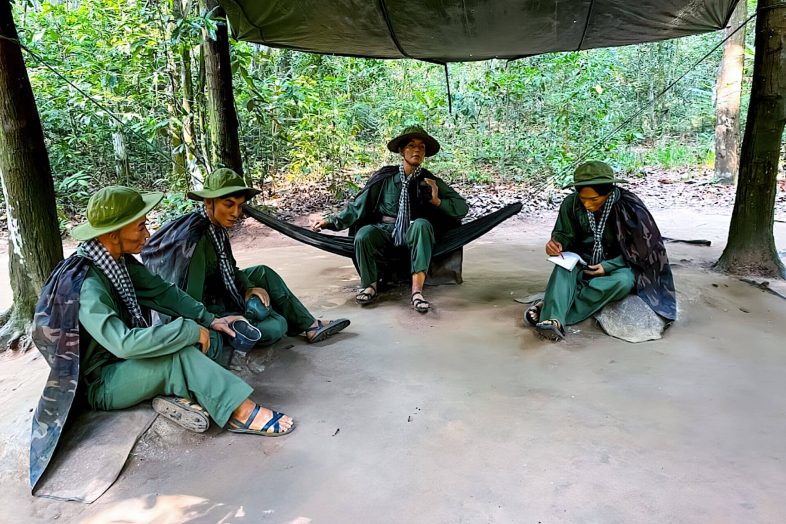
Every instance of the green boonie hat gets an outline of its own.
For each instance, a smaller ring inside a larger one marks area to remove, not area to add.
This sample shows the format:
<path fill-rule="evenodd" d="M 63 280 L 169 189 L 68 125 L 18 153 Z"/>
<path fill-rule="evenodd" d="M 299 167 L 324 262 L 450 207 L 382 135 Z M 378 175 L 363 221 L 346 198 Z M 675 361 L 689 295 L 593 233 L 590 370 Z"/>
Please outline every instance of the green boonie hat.
<path fill-rule="evenodd" d="M 74 227 L 71 232 L 74 239 L 81 241 L 89 240 L 110 232 L 115 231 L 134 222 L 142 217 L 159 204 L 164 195 L 160 192 L 141 193 L 124 186 L 108 186 L 93 194 L 87 204 L 87 222 Z"/>
<path fill-rule="evenodd" d="M 191 191 L 187 193 L 188 198 L 199 201 L 212 198 L 220 198 L 235 193 L 244 192 L 247 201 L 257 195 L 261 191 L 256 189 L 246 186 L 243 178 L 233 170 L 228 168 L 220 168 L 215 170 L 209 175 L 205 181 L 203 189 L 199 191 Z"/>
<path fill-rule="evenodd" d="M 411 139 L 416 138 L 423 140 L 425 144 L 426 148 L 425 156 L 428 157 L 432 156 L 439 152 L 440 148 L 439 142 L 425 131 L 422 127 L 415 125 L 406 128 L 400 135 L 388 142 L 387 146 L 388 150 L 395 153 L 399 153 L 402 147 L 404 147 Z"/>
<path fill-rule="evenodd" d="M 573 182 L 564 186 L 565 188 L 573 186 L 578 187 L 591 185 L 608 184 L 627 181 L 615 177 L 612 168 L 606 163 L 599 161 L 588 161 L 578 166 L 574 173 Z"/>

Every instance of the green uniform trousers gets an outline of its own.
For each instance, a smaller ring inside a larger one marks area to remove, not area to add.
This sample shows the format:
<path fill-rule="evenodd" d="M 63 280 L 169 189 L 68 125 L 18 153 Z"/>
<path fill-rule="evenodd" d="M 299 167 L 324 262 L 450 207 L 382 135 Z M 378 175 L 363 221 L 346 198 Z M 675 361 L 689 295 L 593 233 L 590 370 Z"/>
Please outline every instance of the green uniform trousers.
<path fill-rule="evenodd" d="M 377 261 L 389 253 L 391 249 L 395 247 L 393 239 L 394 224 L 374 224 L 361 227 L 357 232 L 354 239 L 355 256 L 361 279 L 361 286 L 365 288 L 377 282 L 379 278 L 377 266 Z M 405 241 L 410 252 L 411 264 L 411 273 L 426 272 L 430 266 L 432 252 L 435 242 L 435 232 L 430 222 L 424 219 L 415 219 L 408 228 Z"/>
<path fill-rule="evenodd" d="M 254 322 L 255 326 L 263 333 L 259 344 L 268 345 L 280 340 L 285 334 L 296 335 L 304 331 L 313 324 L 315 318 L 291 291 L 281 277 L 272 269 L 266 266 L 260 265 L 241 270 L 250 282 L 251 286 L 265 289 L 270 296 L 271 306 L 270 315 L 261 321 Z"/>
<path fill-rule="evenodd" d="M 556 319 L 564 326 L 579 323 L 594 314 L 610 302 L 620 300 L 629 294 L 634 288 L 634 273 L 629 267 L 623 267 L 612 271 L 606 275 L 598 277 L 586 278 L 581 267 L 577 265 L 571 272 L 559 266 L 555 266 L 550 278 L 545 292 L 544 303 L 540 316 L 540 320 Z"/>
<path fill-rule="evenodd" d="M 88 380 L 89 403 L 94 409 L 111 410 L 127 408 L 159 395 L 170 395 L 193 399 L 206 409 L 215 422 L 222 427 L 226 424 L 233 411 L 252 393 L 253 388 L 204 354 L 194 345 L 171 354 L 157 357 L 125 360 L 103 366 L 95 380 Z"/>

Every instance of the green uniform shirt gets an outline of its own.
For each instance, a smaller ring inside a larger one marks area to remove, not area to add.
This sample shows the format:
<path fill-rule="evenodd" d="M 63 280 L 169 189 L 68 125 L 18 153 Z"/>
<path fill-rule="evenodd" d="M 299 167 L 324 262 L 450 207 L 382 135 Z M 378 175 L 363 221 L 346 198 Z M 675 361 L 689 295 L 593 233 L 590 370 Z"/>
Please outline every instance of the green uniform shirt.
<path fill-rule="evenodd" d="M 370 191 L 364 191 L 356 197 L 354 201 L 348 204 L 346 208 L 337 214 L 326 217 L 336 230 L 342 230 L 351 226 L 360 219 L 376 211 L 383 215 L 395 217 L 398 212 L 402 183 L 398 175 L 393 175 L 381 181 L 382 187 L 378 205 L 375 210 L 375 202 L 369 202 Z M 438 188 L 438 195 L 441 201 L 439 209 L 451 218 L 462 219 L 468 212 L 468 206 L 465 199 L 440 178 L 435 177 Z"/>
<path fill-rule="evenodd" d="M 559 212 L 551 237 L 562 245 L 564 251 L 571 251 L 581 255 L 588 263 L 592 254 L 594 243 L 594 238 L 585 209 L 578 199 L 578 195 L 574 192 L 567 196 L 562 203 Z M 607 274 L 616 269 L 627 267 L 620 250 L 618 241 L 613 230 L 614 213 L 612 212 L 607 221 L 602 240 L 604 251 L 604 259 L 601 263 Z"/>
<path fill-rule="evenodd" d="M 218 255 L 208 234 L 204 234 L 197 243 L 188 268 L 185 291 L 194 299 L 205 304 L 208 311 L 218 315 L 222 315 L 229 311 L 235 311 L 239 308 L 232 303 L 224 303 L 229 294 L 225 287 L 223 278 L 220 272 Z M 234 270 L 235 282 L 241 295 L 245 294 L 248 289 L 254 287 L 245 272 L 241 271 L 237 266 L 234 257 L 230 258 Z"/>
<path fill-rule="evenodd" d="M 107 277 L 99 270 L 93 267 L 89 268 L 80 292 L 79 320 L 84 330 L 81 336 L 83 370 L 86 375 L 108 363 L 124 359 L 141 359 L 171 354 L 199 342 L 200 326 L 208 327 L 215 318 L 205 307 L 172 284 L 151 273 L 142 264 L 127 264 L 139 304 L 176 318 L 168 324 L 141 328 L 130 328 L 131 318 Z"/>

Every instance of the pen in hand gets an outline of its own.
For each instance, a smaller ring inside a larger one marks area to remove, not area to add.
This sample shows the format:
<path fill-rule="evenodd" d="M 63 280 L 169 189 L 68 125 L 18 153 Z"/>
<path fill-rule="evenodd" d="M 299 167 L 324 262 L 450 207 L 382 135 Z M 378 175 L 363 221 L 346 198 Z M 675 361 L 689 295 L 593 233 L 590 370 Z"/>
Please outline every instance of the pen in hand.
<path fill-rule="evenodd" d="M 564 258 L 564 257 L 561 251 L 559 254 L 559 255 L 563 260 Z"/>

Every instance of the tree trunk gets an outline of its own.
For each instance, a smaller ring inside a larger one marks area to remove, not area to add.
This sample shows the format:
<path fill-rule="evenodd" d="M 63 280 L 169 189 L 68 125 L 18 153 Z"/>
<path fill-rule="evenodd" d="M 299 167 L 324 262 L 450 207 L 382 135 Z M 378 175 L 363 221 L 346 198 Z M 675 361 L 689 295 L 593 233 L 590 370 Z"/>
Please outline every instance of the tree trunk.
<path fill-rule="evenodd" d="M 205 56 L 206 85 L 207 89 L 209 131 L 211 144 L 211 164 L 215 167 L 229 167 L 241 174 L 243 173 L 238 134 L 238 121 L 234 102 L 229 47 L 228 29 L 224 11 L 218 4 L 217 0 L 201 0 L 203 10 L 213 11 L 213 17 L 216 23 L 216 30 L 213 38 L 205 28 L 203 32 L 203 41 Z"/>
<path fill-rule="evenodd" d="M 715 175 L 717 180 L 722 183 L 729 184 L 736 183 L 737 176 L 739 169 L 739 127 L 741 88 L 742 84 L 745 46 L 745 28 L 743 28 L 725 42 L 723 58 L 718 73 L 716 88 L 715 170 Z M 741 25 L 747 17 L 747 0 L 740 0 L 730 20 L 727 34 Z"/>
<path fill-rule="evenodd" d="M 188 46 L 183 46 L 180 54 L 181 66 L 181 75 L 183 118 L 183 138 L 185 149 L 187 168 L 190 174 L 190 181 L 189 186 L 194 189 L 202 189 L 203 176 L 199 166 L 195 137 L 194 114 L 193 108 L 194 102 L 194 94 L 191 63 L 191 54 Z"/>
<path fill-rule="evenodd" d="M 176 21 L 182 17 L 180 5 L 180 0 L 169 0 L 163 5 L 172 12 L 172 16 L 164 16 L 165 21 L 163 28 L 165 39 L 166 72 L 168 80 L 167 85 L 167 109 L 169 125 L 170 151 L 172 162 L 172 182 L 176 184 L 185 182 L 185 187 L 189 186 L 186 171 L 186 159 L 183 144 L 183 131 L 181 123 L 181 115 L 177 102 L 179 98 L 179 89 L 178 82 L 180 78 L 177 65 L 176 56 L 177 45 L 172 46 Z"/>
<path fill-rule="evenodd" d="M 781 142 L 786 121 L 786 7 L 778 5 L 780 0 L 760 0 L 758 4 L 759 12 L 756 25 L 754 70 L 751 97 L 741 153 L 741 162 L 736 196 L 727 245 L 716 266 L 722 271 L 760 275 L 765 277 L 784 278 L 786 272 L 777 254 L 773 235 L 774 205 L 777 189 L 777 176 Z"/>
<path fill-rule="evenodd" d="M 0 332 L 0 351 L 10 348 L 26 348 L 30 345 L 28 334 L 38 296 L 43 285 L 56 264 L 63 256 L 56 209 L 54 186 L 40 119 L 20 48 L 17 44 L 0 38 L 0 176 L 5 199 L 9 238 L 9 270 L 14 303 Z M 9 0 L 0 0 L 0 36 L 18 40 Z"/>
<path fill-rule="evenodd" d="M 115 168 L 118 179 L 127 185 L 129 184 L 130 174 L 130 166 L 125 136 L 122 131 L 119 125 L 115 125 L 112 135 L 113 146 L 115 161 Z"/>

